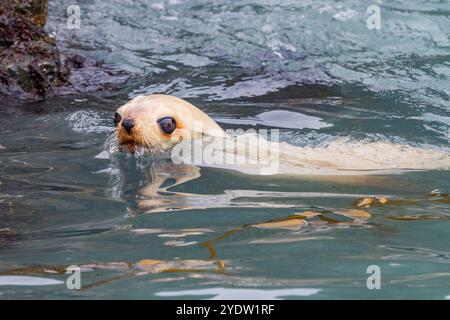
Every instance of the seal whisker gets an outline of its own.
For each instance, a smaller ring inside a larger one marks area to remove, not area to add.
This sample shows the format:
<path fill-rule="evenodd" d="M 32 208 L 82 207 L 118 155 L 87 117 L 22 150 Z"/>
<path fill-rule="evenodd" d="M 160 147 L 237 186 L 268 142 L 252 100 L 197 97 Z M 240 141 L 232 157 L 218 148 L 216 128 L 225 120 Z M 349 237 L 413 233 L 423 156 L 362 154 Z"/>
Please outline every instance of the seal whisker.
<path fill-rule="evenodd" d="M 151 156 L 155 156 L 159 154 L 158 149 L 152 144 L 150 140 L 146 138 L 143 134 L 139 134 L 138 137 L 141 142 L 142 145 L 146 147 Z"/>
<path fill-rule="evenodd" d="M 108 151 L 109 152 L 113 152 L 117 151 L 118 142 L 119 138 L 117 132 L 113 132 L 106 137 L 104 143 L 104 149 Z"/>

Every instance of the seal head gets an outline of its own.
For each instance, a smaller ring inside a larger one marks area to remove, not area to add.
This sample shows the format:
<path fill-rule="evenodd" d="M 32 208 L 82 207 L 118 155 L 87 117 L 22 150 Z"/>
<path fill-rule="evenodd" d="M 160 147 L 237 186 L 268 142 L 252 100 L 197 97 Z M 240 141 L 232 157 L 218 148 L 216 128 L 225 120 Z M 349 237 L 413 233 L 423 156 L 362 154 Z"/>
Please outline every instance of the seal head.
<path fill-rule="evenodd" d="M 118 108 L 114 116 L 114 123 L 116 127 L 116 136 L 120 147 L 126 151 L 135 152 L 137 147 L 143 147 L 155 152 L 168 150 L 181 141 L 188 139 L 196 139 L 205 135 L 220 137 L 225 137 L 226 133 L 209 116 L 193 105 L 182 99 L 167 95 L 155 94 L 156 95 L 140 96 L 133 99 L 124 105 Z"/>

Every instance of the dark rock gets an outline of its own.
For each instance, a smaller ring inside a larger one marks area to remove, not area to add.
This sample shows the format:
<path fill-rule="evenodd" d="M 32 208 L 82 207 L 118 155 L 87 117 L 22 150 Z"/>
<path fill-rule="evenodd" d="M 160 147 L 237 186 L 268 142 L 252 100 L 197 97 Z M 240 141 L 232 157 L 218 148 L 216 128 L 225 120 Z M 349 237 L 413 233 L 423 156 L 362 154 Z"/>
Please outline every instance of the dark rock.
<path fill-rule="evenodd" d="M 47 19 L 48 7 L 48 0 L 0 0 L 0 10 L 4 10 L 14 16 L 21 16 L 35 25 L 39 27 L 44 27 Z"/>
<path fill-rule="evenodd" d="M 0 0 L 0 97 L 19 99 L 38 100 L 58 94 L 74 93 L 86 90 L 100 90 L 103 83 L 97 79 L 93 80 L 96 85 L 79 87 L 78 81 L 89 80 L 90 76 L 95 76 L 100 69 L 105 76 L 103 81 L 110 82 L 108 76 L 116 73 L 98 63 L 89 63 L 90 69 L 93 73 L 84 72 L 75 76 L 71 74 L 73 69 L 83 69 L 87 64 L 85 58 L 77 54 L 72 55 L 61 53 L 57 47 L 55 39 L 48 34 L 44 29 L 47 16 L 47 0 Z"/>
<path fill-rule="evenodd" d="M 47 10 L 47 0 L 0 0 L 0 94 L 6 96 L 22 99 L 38 99 L 54 94 L 52 88 L 67 85 L 70 72 L 63 56 L 57 48 L 54 39 L 49 36 L 43 28 L 46 22 Z"/>

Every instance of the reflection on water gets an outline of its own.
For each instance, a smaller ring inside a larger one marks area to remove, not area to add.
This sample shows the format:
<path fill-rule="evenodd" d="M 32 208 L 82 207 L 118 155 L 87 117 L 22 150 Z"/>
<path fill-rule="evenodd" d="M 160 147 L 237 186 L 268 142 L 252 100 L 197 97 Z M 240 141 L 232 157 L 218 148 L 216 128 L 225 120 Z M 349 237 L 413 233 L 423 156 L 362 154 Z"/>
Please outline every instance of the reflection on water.
<path fill-rule="evenodd" d="M 51 1 L 48 30 L 55 31 L 61 46 L 110 62 L 137 75 L 118 92 L 56 98 L 38 103 L 0 106 L 0 298 L 216 298 L 415 298 L 442 299 L 450 295 L 449 256 L 449 171 L 435 170 L 364 176 L 258 176 L 221 168 L 186 166 L 178 167 L 162 159 L 147 162 L 122 154 L 110 159 L 104 149 L 105 138 L 113 131 L 112 118 L 115 109 L 136 94 L 159 92 L 187 98 L 227 128 L 280 128 L 281 140 L 303 148 L 322 146 L 333 140 L 392 143 L 427 147 L 448 152 L 449 39 L 448 4 L 444 2 L 399 1 L 381 5 L 382 30 L 368 30 L 365 25 L 366 3 L 357 0 L 344 3 L 332 1 L 165 1 L 90 1 L 82 4 L 83 20 L 80 31 L 69 30 L 64 27 L 66 0 Z M 82 266 L 82 291 L 71 291 L 65 287 L 65 268 L 71 265 Z M 382 270 L 382 290 L 367 290 L 367 266 L 377 264 Z M 382 156 L 396 158 L 387 151 Z"/>
<path fill-rule="evenodd" d="M 62 281 L 55 280 L 38 277 L 20 276 L 0 276 L 0 285 L 5 286 L 42 286 L 62 284 Z"/>
<path fill-rule="evenodd" d="M 241 125 L 261 125 L 271 127 L 276 126 L 274 127 L 284 128 L 301 129 L 305 128 L 318 129 L 326 127 L 331 126 L 331 124 L 324 123 L 320 118 L 305 115 L 288 111 L 279 111 L 275 110 L 273 111 L 267 111 L 250 118 L 239 119 L 227 118 L 215 118 L 220 123 L 232 124 Z"/>
<path fill-rule="evenodd" d="M 101 170 L 100 172 L 109 174 L 109 182 L 108 189 L 114 198 L 133 201 L 134 205 L 128 208 L 129 214 L 150 213 L 157 213 L 169 211 L 232 207 L 241 208 L 281 208 L 300 209 L 304 206 L 297 201 L 304 198 L 358 198 L 370 195 L 349 193 L 351 194 L 319 192 L 285 192 L 254 190 L 225 190 L 220 194 L 205 194 L 170 191 L 174 188 L 201 178 L 200 167 L 192 165 L 176 165 L 169 159 L 163 159 L 149 160 L 149 156 L 145 155 L 144 163 L 140 159 L 128 154 L 119 154 L 121 158 L 126 158 L 125 162 L 114 159 L 108 170 Z M 131 176 L 134 180 L 139 175 L 140 181 L 131 181 L 133 188 L 126 188 Z M 358 178 L 339 177 L 342 181 L 348 179 L 354 183 L 358 183 Z M 330 176 L 330 180 L 337 179 Z M 328 176 L 322 179 L 327 180 Z M 129 170 L 134 170 L 134 174 Z"/>
<path fill-rule="evenodd" d="M 160 292 L 156 293 L 157 296 L 166 297 L 178 297 L 189 296 L 193 297 L 198 296 L 202 297 L 207 296 L 212 296 L 212 299 L 227 300 L 238 299 L 236 300 L 256 299 L 266 300 L 269 299 L 278 299 L 289 296 L 293 297 L 310 296 L 315 294 L 321 290 L 319 289 L 308 289 L 304 288 L 288 289 L 272 290 L 268 289 L 264 290 L 250 289 L 239 289 L 217 288 L 208 288 L 210 289 L 191 290 L 187 290 L 175 292 Z"/>

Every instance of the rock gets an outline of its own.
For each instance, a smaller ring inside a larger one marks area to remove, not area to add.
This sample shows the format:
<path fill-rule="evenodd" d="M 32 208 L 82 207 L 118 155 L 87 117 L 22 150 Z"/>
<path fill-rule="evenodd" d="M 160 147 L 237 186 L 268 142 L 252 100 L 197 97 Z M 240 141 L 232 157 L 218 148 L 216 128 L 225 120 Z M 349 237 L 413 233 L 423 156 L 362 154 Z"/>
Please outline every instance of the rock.
<path fill-rule="evenodd" d="M 14 14 L 23 16 L 34 24 L 40 27 L 44 27 L 47 19 L 48 5 L 48 0 L 0 0 L 0 8 L 7 10 Z"/>
<path fill-rule="evenodd" d="M 72 70 L 83 69 L 86 65 L 86 59 L 78 54 L 62 54 L 57 47 L 55 39 L 48 34 L 43 28 L 46 22 L 48 0 L 0 0 L 0 97 L 8 97 L 13 99 L 32 100 L 38 100 L 61 94 L 90 91 L 101 89 L 103 84 L 116 81 L 111 79 L 118 71 L 111 71 L 97 63 L 90 63 L 89 71 L 77 75 L 71 80 Z M 94 77 L 98 70 L 103 76 L 102 81 L 94 80 L 92 85 L 78 88 L 78 83 L 83 80 L 89 82 L 90 77 Z"/>
<path fill-rule="evenodd" d="M 53 94 L 53 88 L 68 84 L 68 78 L 70 71 L 64 58 L 57 48 L 54 39 L 49 36 L 43 28 L 46 22 L 47 10 L 47 0 L 0 0 L 0 94 L 6 96 L 22 99 L 39 99 Z"/>

